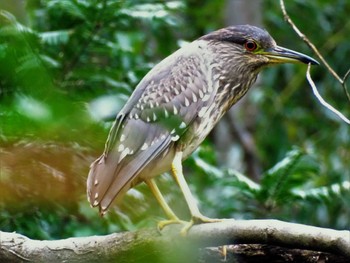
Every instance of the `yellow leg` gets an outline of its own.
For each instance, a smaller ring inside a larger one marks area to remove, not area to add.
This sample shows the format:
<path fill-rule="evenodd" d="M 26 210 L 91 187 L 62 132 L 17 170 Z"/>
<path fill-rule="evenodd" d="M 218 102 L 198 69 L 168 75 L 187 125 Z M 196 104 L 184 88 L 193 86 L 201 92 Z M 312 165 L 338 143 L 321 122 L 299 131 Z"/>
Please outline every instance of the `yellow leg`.
<path fill-rule="evenodd" d="M 146 184 L 148 185 L 156 199 L 162 208 L 169 219 L 169 220 L 160 221 L 158 224 L 158 227 L 160 230 L 165 226 L 169 224 L 182 223 L 184 222 L 180 220 L 172 210 L 166 202 L 164 198 L 154 180 L 155 179 L 147 179 L 149 180 L 145 180 Z"/>
<path fill-rule="evenodd" d="M 182 235 L 186 235 L 188 231 L 194 224 L 205 223 L 218 222 L 222 220 L 217 219 L 213 219 L 203 216 L 200 212 L 198 208 L 197 203 L 190 190 L 188 185 L 185 180 L 183 173 L 182 166 L 182 152 L 176 152 L 174 159 L 172 163 L 172 171 L 174 179 L 175 179 L 179 186 L 183 194 L 189 208 L 191 215 L 191 221 L 187 223 L 183 229 L 182 228 L 181 233 Z"/>

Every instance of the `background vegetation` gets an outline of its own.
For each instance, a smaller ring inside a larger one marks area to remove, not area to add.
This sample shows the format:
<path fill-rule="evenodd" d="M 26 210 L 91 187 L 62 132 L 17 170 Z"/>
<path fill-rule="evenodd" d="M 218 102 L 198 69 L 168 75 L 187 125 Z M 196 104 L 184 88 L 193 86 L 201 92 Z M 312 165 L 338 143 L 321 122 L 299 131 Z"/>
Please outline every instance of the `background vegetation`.
<path fill-rule="evenodd" d="M 25 1 L 0 1 L 0 28 L 0 159 L 1 163 L 0 198 L 0 229 L 4 231 L 16 231 L 33 238 L 50 239 L 108 233 L 115 231 L 130 230 L 153 225 L 164 215 L 146 187 L 142 185 L 130 192 L 121 207 L 116 207 L 102 219 L 96 210 L 89 207 L 85 195 L 85 182 L 90 162 L 100 155 L 112 120 L 139 81 L 157 62 L 177 49 L 185 41 L 190 41 L 207 32 L 224 26 L 226 1 L 162 1 L 70 0 L 30 0 Z M 255 106 L 253 121 L 242 116 L 240 125 L 247 127 L 253 139 L 260 170 L 259 178 L 251 178 L 248 167 L 238 162 L 233 164 L 223 163 L 219 157 L 221 151 L 212 136 L 184 163 L 191 187 L 198 197 L 203 213 L 211 217 L 258 218 L 273 218 L 339 229 L 349 228 L 350 208 L 350 128 L 317 103 L 305 79 L 305 66 L 284 65 L 265 70 L 259 82 L 245 99 Z M 305 32 L 341 76 L 349 69 L 350 2 L 344 0 L 328 1 L 324 0 L 310 1 L 287 1 L 287 9 L 297 25 Z M 306 53 L 311 53 L 284 21 L 277 1 L 265 0 L 262 4 L 263 24 L 280 45 Z M 322 65 L 312 70 L 312 75 L 323 96 L 346 115 L 350 117 L 350 107 L 341 87 Z M 176 211 L 184 217 L 188 217 L 180 192 L 167 174 L 158 179 L 167 198 Z M 233 147 L 233 151 L 244 157 L 245 149 L 238 141 Z"/>

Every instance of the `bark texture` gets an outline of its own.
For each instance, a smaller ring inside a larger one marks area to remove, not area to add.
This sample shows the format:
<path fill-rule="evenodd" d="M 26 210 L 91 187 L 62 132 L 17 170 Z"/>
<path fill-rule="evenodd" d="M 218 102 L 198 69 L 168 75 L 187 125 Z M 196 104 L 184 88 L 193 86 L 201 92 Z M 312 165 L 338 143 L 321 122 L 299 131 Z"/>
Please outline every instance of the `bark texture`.
<path fill-rule="evenodd" d="M 350 231 L 340 231 L 273 220 L 226 220 L 219 223 L 204 224 L 194 226 L 185 238 L 179 235 L 180 225 L 169 226 L 160 232 L 156 229 L 146 229 L 133 232 L 116 233 L 104 236 L 95 236 L 46 241 L 32 240 L 22 235 L 15 233 L 0 232 L 0 262 L 126 262 L 130 263 L 138 262 L 262 262 L 300 262 L 350 262 Z"/>

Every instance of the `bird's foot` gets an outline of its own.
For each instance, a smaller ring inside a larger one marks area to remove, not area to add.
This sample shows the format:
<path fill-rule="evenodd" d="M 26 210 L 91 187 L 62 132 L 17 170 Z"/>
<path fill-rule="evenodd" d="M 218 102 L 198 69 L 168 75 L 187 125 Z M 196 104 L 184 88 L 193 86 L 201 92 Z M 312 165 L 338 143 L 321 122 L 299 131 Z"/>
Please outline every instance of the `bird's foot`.
<path fill-rule="evenodd" d="M 215 219 L 211 218 L 201 215 L 195 215 L 194 217 L 193 215 L 190 221 L 186 221 L 176 218 L 178 217 L 167 220 L 165 220 L 158 222 L 158 230 L 161 231 L 165 226 L 173 224 L 181 224 L 184 226 L 183 227 L 180 232 L 181 237 L 182 236 L 186 236 L 191 227 L 194 225 L 205 223 L 211 223 L 220 222 L 224 220 L 225 219 Z"/>
<path fill-rule="evenodd" d="M 182 229 L 180 233 L 182 236 L 186 236 L 188 232 L 193 225 L 205 223 L 211 223 L 220 222 L 224 220 L 222 219 L 217 219 L 209 218 L 205 216 L 201 215 L 194 215 L 188 223 L 187 221 L 185 225 Z"/>
<path fill-rule="evenodd" d="M 157 226 L 158 226 L 158 230 L 161 231 L 165 226 L 173 224 L 185 224 L 189 223 L 189 222 L 181 220 L 177 218 L 172 218 L 172 219 L 160 221 Z"/>

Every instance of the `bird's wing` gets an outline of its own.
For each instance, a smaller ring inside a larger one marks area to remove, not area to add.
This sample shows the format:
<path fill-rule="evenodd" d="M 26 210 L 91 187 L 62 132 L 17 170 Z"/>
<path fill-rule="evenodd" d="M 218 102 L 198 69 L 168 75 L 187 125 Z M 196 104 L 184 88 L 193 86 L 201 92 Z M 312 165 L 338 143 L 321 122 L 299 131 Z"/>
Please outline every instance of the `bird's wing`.
<path fill-rule="evenodd" d="M 92 206 L 99 206 L 101 212 L 106 211 L 113 200 L 119 197 L 131 187 L 134 179 L 150 162 L 168 151 L 170 145 L 179 140 L 196 117 L 201 108 L 206 107 L 212 103 L 216 91 L 212 81 L 211 69 L 201 56 L 174 54 L 164 60 L 148 73 L 137 87 L 127 103 L 118 115 L 109 135 L 103 155 L 92 164 L 88 178 L 88 197 Z"/>

